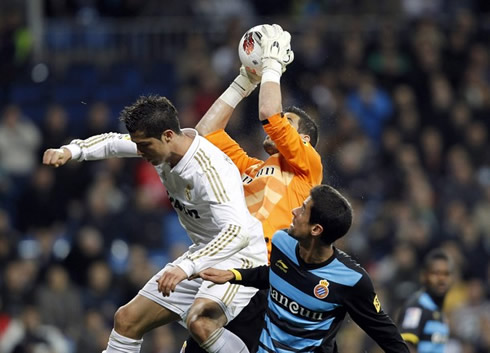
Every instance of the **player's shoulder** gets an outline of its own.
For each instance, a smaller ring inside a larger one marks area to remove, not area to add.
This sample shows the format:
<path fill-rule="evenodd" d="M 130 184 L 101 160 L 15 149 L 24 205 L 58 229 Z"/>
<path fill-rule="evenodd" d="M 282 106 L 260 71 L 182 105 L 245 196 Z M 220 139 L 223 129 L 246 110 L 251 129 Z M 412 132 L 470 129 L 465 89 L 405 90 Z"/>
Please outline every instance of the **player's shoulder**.
<path fill-rule="evenodd" d="M 207 170 L 211 170 L 222 175 L 226 175 L 231 169 L 236 169 L 236 167 L 232 160 L 222 151 L 204 137 L 198 135 L 197 137 L 199 140 L 195 150 L 193 154 L 193 158 L 195 165 L 196 169 Z"/>
<path fill-rule="evenodd" d="M 350 255 L 343 251 L 335 247 L 334 246 L 334 251 L 336 259 L 347 268 L 352 271 L 359 273 L 361 275 L 367 275 L 367 273 L 365 269 Z"/>
<path fill-rule="evenodd" d="M 373 286 L 370 278 L 366 270 L 353 258 L 348 254 L 334 246 L 334 253 L 335 259 L 329 266 L 329 270 L 334 272 L 338 281 L 342 284 L 348 287 L 355 287 L 358 289 L 371 290 Z"/>
<path fill-rule="evenodd" d="M 294 250 L 299 242 L 288 233 L 287 229 L 283 229 L 275 232 L 272 238 L 272 244 L 274 248 L 276 248 L 282 252 L 294 257 Z"/>
<path fill-rule="evenodd" d="M 272 238 L 272 244 L 277 245 L 275 246 L 295 244 L 298 242 L 288 234 L 287 229 L 282 229 L 275 232 Z"/>

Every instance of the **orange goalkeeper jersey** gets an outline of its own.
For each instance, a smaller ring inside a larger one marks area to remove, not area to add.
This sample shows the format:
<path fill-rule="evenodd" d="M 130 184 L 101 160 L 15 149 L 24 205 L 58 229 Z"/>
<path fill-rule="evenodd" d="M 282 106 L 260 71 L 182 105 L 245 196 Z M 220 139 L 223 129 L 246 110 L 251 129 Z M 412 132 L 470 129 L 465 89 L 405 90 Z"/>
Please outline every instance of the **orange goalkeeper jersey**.
<path fill-rule="evenodd" d="M 277 114 L 266 120 L 263 127 L 266 132 L 275 143 L 279 152 L 271 156 L 265 161 L 250 157 L 223 129 L 214 132 L 206 136 L 208 140 L 219 148 L 232 159 L 240 171 L 242 177 L 246 200 L 249 211 L 262 223 L 268 250 L 270 255 L 272 235 L 279 229 L 288 228 L 292 219 L 292 209 L 299 207 L 308 196 L 312 187 L 321 183 L 322 179 L 322 170 L 321 157 L 311 144 L 303 141 L 297 131 L 282 114 Z"/>

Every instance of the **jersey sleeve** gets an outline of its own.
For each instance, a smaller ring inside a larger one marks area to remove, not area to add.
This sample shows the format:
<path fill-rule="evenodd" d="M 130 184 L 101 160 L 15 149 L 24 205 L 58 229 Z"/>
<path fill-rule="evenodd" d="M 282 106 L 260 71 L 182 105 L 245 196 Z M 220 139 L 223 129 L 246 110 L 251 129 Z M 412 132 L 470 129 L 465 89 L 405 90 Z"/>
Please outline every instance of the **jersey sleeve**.
<path fill-rule="evenodd" d="M 364 274 L 356 285 L 350 291 L 345 300 L 345 304 L 347 311 L 353 320 L 387 353 L 409 353 L 408 347 L 402 338 L 396 326 L 387 314 L 383 311 L 371 281 L 367 274 Z"/>
<path fill-rule="evenodd" d="M 320 156 L 310 143 L 304 142 L 297 131 L 288 121 L 282 113 L 270 117 L 262 122 L 264 130 L 274 142 L 279 152 L 286 160 L 289 165 L 294 169 L 297 174 L 302 176 L 310 181 L 314 185 L 321 183 L 322 177 L 322 165 Z"/>
<path fill-rule="evenodd" d="M 222 129 L 221 129 L 205 136 L 205 138 L 222 151 L 231 159 L 238 168 L 241 174 L 245 173 L 247 169 L 255 165 L 264 163 L 259 159 L 251 157 L 242 149 L 238 143 L 234 140 Z"/>
<path fill-rule="evenodd" d="M 252 217 L 247 209 L 243 194 L 243 187 L 237 168 L 229 158 L 209 158 L 201 172 L 195 172 L 194 177 L 195 188 L 200 191 L 196 198 L 209 205 L 213 227 L 213 231 L 208 230 L 207 235 L 211 240 L 203 247 L 190 253 L 187 258 L 179 265 L 188 276 L 213 266 L 240 251 L 250 244 L 252 237 L 263 239 L 261 227 L 259 221 Z M 219 156 L 225 157 L 220 151 Z M 255 228 L 251 222 L 256 222 Z M 257 234 L 251 233 L 257 230 Z"/>
<path fill-rule="evenodd" d="M 231 283 L 254 287 L 260 289 L 269 289 L 269 266 L 265 265 L 248 269 L 233 269 L 233 273 L 235 274 L 235 279 L 229 282 Z"/>
<path fill-rule="evenodd" d="M 249 236 L 245 231 L 243 226 L 232 223 L 228 223 L 216 237 L 203 248 L 187 255 L 187 258 L 181 261 L 178 265 L 187 275 L 188 277 L 205 269 L 213 266 L 222 261 L 227 259 L 247 246 L 249 242 Z"/>
<path fill-rule="evenodd" d="M 85 140 L 77 139 L 70 142 L 70 144 L 61 147 L 66 148 L 71 152 L 73 160 L 83 161 L 84 160 L 95 160 L 104 159 L 112 157 L 138 157 L 136 144 L 131 141 L 129 134 L 123 134 L 111 132 L 93 136 Z"/>

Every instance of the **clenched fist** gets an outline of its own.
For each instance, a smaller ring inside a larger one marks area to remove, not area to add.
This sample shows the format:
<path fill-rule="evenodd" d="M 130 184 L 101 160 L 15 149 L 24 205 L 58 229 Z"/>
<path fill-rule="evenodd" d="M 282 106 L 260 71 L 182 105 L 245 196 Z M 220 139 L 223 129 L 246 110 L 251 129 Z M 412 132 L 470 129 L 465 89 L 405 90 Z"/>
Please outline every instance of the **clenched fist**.
<path fill-rule="evenodd" d="M 44 152 L 43 159 L 43 164 L 51 166 L 58 167 L 63 165 L 67 163 L 72 157 L 72 155 L 70 151 L 66 148 L 59 148 L 57 149 L 48 149 Z"/>

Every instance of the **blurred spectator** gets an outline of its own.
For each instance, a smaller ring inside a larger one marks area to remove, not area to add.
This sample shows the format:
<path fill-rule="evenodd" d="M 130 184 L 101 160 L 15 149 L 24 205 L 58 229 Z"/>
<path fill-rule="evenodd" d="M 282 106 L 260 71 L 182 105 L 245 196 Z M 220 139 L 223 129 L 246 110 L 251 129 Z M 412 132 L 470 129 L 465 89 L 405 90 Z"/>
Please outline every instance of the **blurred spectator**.
<path fill-rule="evenodd" d="M 80 229 L 77 233 L 73 242 L 73 246 L 70 250 L 68 255 L 63 262 L 63 266 L 67 269 L 71 279 L 78 285 L 82 287 L 86 287 L 88 283 L 88 275 L 86 269 L 90 267 L 93 263 L 104 260 L 105 253 L 104 251 L 102 234 L 95 228 L 86 226 Z"/>
<path fill-rule="evenodd" d="M 0 93 L 2 97 L 0 97 L 0 104 L 7 103 L 6 97 L 8 97 L 10 86 L 15 80 L 17 74 L 21 73 L 27 64 L 32 46 L 32 38 L 30 33 L 23 23 L 23 14 L 19 6 L 14 6 L 2 3 L 0 10 L 0 57 L 2 60 L 2 64 L 0 67 Z"/>
<path fill-rule="evenodd" d="M 460 200 L 464 201 L 467 207 L 473 207 L 482 194 L 480 187 L 476 180 L 472 163 L 466 150 L 461 146 L 454 146 L 448 151 L 447 158 L 447 176 L 441 186 L 441 200 L 443 204 L 447 204 L 451 201 L 456 200 Z"/>
<path fill-rule="evenodd" d="M 88 267 L 87 268 L 87 286 L 82 293 L 82 297 L 83 305 L 85 310 L 94 310 L 101 313 L 106 323 L 108 324 L 112 323 L 114 314 L 117 308 L 122 305 L 121 298 L 121 294 L 117 287 L 114 286 L 113 275 L 111 270 L 105 262 L 95 262 Z"/>
<path fill-rule="evenodd" d="M 66 110 L 60 105 L 51 105 L 48 109 L 44 119 L 43 124 L 41 129 L 42 133 L 43 141 L 40 149 L 41 153 L 52 146 L 61 146 L 69 142 L 67 140 L 69 135 L 68 131 L 68 127 L 69 119 Z"/>
<path fill-rule="evenodd" d="M 132 244 L 138 244 L 150 249 L 161 249 L 165 246 L 162 220 L 165 214 L 162 208 L 158 207 L 157 200 L 151 193 L 150 189 L 139 187 L 134 192 L 134 197 L 125 217 L 127 237 L 128 241 Z"/>
<path fill-rule="evenodd" d="M 97 102 L 90 106 L 87 118 L 86 126 L 86 130 L 81 138 L 87 138 L 91 136 L 97 135 L 108 132 L 117 130 L 109 109 L 106 103 L 102 102 Z M 56 146 L 61 146 L 59 145 L 52 145 L 49 147 Z"/>
<path fill-rule="evenodd" d="M 475 348 L 475 352 L 483 352 L 488 351 L 488 338 L 484 337 L 488 332 L 488 323 L 490 319 L 490 303 L 485 295 L 484 286 L 481 280 L 473 278 L 469 280 L 467 284 L 467 298 L 465 303 L 460 308 L 455 310 L 452 314 L 451 321 L 451 327 L 456 336 L 465 342 L 469 343 Z"/>
<path fill-rule="evenodd" d="M 66 336 L 72 341 L 76 341 L 80 335 L 81 324 L 80 319 L 83 314 L 81 300 L 78 289 L 71 284 L 66 270 L 59 265 L 53 265 L 47 270 L 45 283 L 38 288 L 36 295 L 36 302 L 39 308 L 39 313 L 43 323 L 57 327 Z"/>
<path fill-rule="evenodd" d="M 98 174 L 96 179 L 87 191 L 85 213 L 81 221 L 83 225 L 93 227 L 100 231 L 103 236 L 105 246 L 109 246 L 114 239 L 124 238 L 126 234 L 125 223 L 117 220 L 121 216 L 123 208 L 127 200 L 124 194 L 119 188 L 114 179 L 108 172 L 102 172 Z"/>
<path fill-rule="evenodd" d="M 34 306 L 26 306 L 22 312 L 19 318 L 15 318 L 9 322 L 8 326 L 0 340 L 0 351 L 5 353 L 32 352 L 65 353 L 70 352 L 68 343 L 59 330 L 53 326 L 47 325 L 42 322 L 37 308 Z"/>
<path fill-rule="evenodd" d="M 16 256 L 16 247 L 20 239 L 21 233 L 12 227 L 8 213 L 4 210 L 0 208 L 0 269 L 4 269 L 10 261 L 14 260 Z"/>
<path fill-rule="evenodd" d="M 490 165 L 490 142 L 488 139 L 488 132 L 486 127 L 484 123 L 480 121 L 473 121 L 466 127 L 465 134 L 465 146 L 468 151 L 469 157 L 471 159 L 472 165 L 477 166 L 486 166 Z"/>
<path fill-rule="evenodd" d="M 411 296 L 401 310 L 398 321 L 398 325 L 403 338 L 409 346 L 411 352 L 427 352 L 444 351 L 449 337 L 449 327 L 443 312 L 443 306 L 445 297 L 449 290 L 453 280 L 453 264 L 447 254 L 436 248 L 434 249 L 426 256 L 422 265 L 421 278 L 422 289 Z"/>
<path fill-rule="evenodd" d="M 440 131 L 436 128 L 430 126 L 423 129 L 420 136 L 421 154 L 421 163 L 432 185 L 436 185 L 442 176 L 444 171 L 444 141 Z"/>
<path fill-rule="evenodd" d="M 410 69 L 410 62 L 407 54 L 401 51 L 401 44 L 399 41 L 399 37 L 395 29 L 390 26 L 386 26 L 378 36 L 377 48 L 368 56 L 367 61 L 368 66 L 377 76 L 381 85 L 387 89 L 391 89 L 397 84 L 401 82 L 405 79 L 407 74 Z"/>
<path fill-rule="evenodd" d="M 20 107 L 13 105 L 9 105 L 3 111 L 0 126 L 0 166 L 13 178 L 15 183 L 18 187 L 22 187 L 23 183 L 38 163 L 37 156 L 38 149 L 41 143 L 41 134 L 39 130 L 33 123 L 23 116 Z"/>
<path fill-rule="evenodd" d="M 12 317 L 15 317 L 23 311 L 24 307 L 30 304 L 33 304 L 34 292 L 36 284 L 37 274 L 38 269 L 32 261 L 17 259 L 8 263 L 6 267 L 2 269 L 2 279 L 0 291 L 0 309 Z"/>
<path fill-rule="evenodd" d="M 490 233 L 490 217 L 487 216 L 490 214 L 490 183 L 483 186 L 484 187 L 483 196 L 479 201 L 475 207 L 472 217 L 472 222 L 474 223 L 481 233 L 485 235 L 486 239 L 486 248 L 490 253 L 490 240 L 488 236 Z"/>
<path fill-rule="evenodd" d="M 79 339 L 76 344 L 76 353 L 99 353 L 105 349 L 109 338 L 111 329 L 106 324 L 103 316 L 98 311 L 89 309 L 85 311 L 82 322 L 82 330 L 79 336 Z"/>
<path fill-rule="evenodd" d="M 367 135 L 372 139 L 373 143 L 377 145 L 379 140 L 385 123 L 391 117 L 392 111 L 392 102 L 390 96 L 383 90 L 377 87 L 372 76 L 368 74 L 363 74 L 359 80 L 359 84 L 356 90 L 348 95 L 346 102 L 347 108 L 352 112 Z"/>
<path fill-rule="evenodd" d="M 27 232 L 36 228 L 52 226 L 56 221 L 64 219 L 66 210 L 66 202 L 55 187 L 55 178 L 53 169 L 43 166 L 39 166 L 33 173 L 30 181 L 21 194 L 17 206 L 17 220 L 16 224 L 19 230 L 23 232 Z"/>

